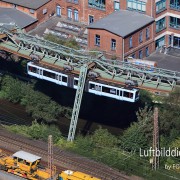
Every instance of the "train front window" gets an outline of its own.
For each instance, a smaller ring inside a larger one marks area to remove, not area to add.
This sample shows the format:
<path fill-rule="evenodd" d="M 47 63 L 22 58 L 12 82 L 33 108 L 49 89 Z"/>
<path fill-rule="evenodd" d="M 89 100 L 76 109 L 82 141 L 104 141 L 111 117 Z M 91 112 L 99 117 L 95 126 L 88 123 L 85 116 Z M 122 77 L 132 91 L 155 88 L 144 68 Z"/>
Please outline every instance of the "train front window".
<path fill-rule="evenodd" d="M 67 82 L 67 77 L 63 76 L 62 77 L 62 82 Z"/>
<path fill-rule="evenodd" d="M 133 93 L 128 92 L 124 91 L 124 96 L 123 94 L 124 97 L 133 99 Z"/>
<path fill-rule="evenodd" d="M 94 91 L 95 88 L 95 84 L 90 84 L 89 89 L 93 89 Z"/>
<path fill-rule="evenodd" d="M 138 90 L 135 95 L 135 99 L 137 99 L 139 96 L 139 90 Z"/>
<path fill-rule="evenodd" d="M 30 72 L 37 73 L 37 68 L 32 66 L 29 66 L 28 68 Z"/>
<path fill-rule="evenodd" d="M 77 86 L 78 84 L 78 80 L 75 79 L 74 81 L 74 85 Z"/>
<path fill-rule="evenodd" d="M 47 71 L 44 70 L 43 73 L 43 75 L 50 78 L 55 79 L 55 73 L 54 73 Z"/>

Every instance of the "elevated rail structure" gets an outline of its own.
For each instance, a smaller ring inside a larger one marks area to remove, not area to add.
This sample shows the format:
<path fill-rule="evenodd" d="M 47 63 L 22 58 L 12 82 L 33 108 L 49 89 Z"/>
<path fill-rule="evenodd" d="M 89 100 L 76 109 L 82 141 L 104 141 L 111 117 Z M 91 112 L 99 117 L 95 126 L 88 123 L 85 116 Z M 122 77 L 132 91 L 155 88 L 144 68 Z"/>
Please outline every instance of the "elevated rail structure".
<path fill-rule="evenodd" d="M 108 93 L 112 93 L 113 95 L 108 97 L 113 97 L 114 93 L 119 98 L 123 96 L 121 89 L 113 89 L 113 87 L 118 87 L 126 84 L 127 80 L 130 82 L 136 82 L 138 88 L 145 89 L 157 92 L 167 92 L 172 91 L 177 81 L 180 81 L 180 72 L 178 72 L 157 68 L 150 68 L 147 66 L 141 66 L 130 63 L 110 60 L 103 58 L 103 54 L 99 52 L 85 51 L 77 50 L 70 48 L 45 40 L 41 38 L 32 36 L 21 32 L 22 31 L 11 32 L 3 27 L 0 27 L 0 50 L 20 56 L 33 61 L 39 67 L 43 67 L 45 69 L 36 69 L 38 72 L 38 76 L 34 75 L 39 78 L 43 75 L 43 71 L 46 71 L 46 69 L 50 69 L 59 71 L 64 73 L 62 74 L 56 74 L 52 71 L 53 72 L 47 71 L 49 77 L 53 74 L 55 80 L 61 81 L 61 83 L 67 82 L 67 80 L 63 81 L 63 76 L 65 79 L 69 76 L 64 76 L 63 74 L 70 74 L 75 77 L 79 74 L 79 78 L 74 78 L 71 86 L 74 87 L 75 81 L 78 81 L 76 94 L 72 116 L 71 121 L 68 138 L 71 142 L 74 138 L 81 102 L 84 87 L 86 79 L 86 74 L 91 82 L 90 86 L 92 85 L 96 92 L 94 92 L 98 94 L 100 88 L 102 92 L 102 86 L 99 86 L 99 83 L 91 83 L 94 82 L 101 82 L 101 84 L 106 84 L 111 86 L 108 87 L 104 86 L 105 92 L 108 88 Z M 133 99 L 137 99 L 137 96 L 134 92 Z M 128 92 L 129 99 L 132 94 Z M 31 66 L 31 68 L 35 68 L 35 66 Z M 90 65 L 88 68 L 88 64 Z"/>
<path fill-rule="evenodd" d="M 33 36 L 20 32 L 12 32 L 0 26 L 0 50 L 15 54 L 19 56 L 30 60 L 34 60 L 41 65 L 49 68 L 53 68 L 67 71 L 73 75 L 79 75 L 80 71 L 80 67 L 84 64 L 86 64 L 94 62 L 95 64 L 88 73 L 88 77 L 92 78 L 96 81 L 102 81 L 106 84 L 121 85 L 125 84 L 126 80 L 129 79 L 138 83 L 138 88 L 145 89 L 157 92 L 170 92 L 175 86 L 177 81 L 180 81 L 180 72 L 163 69 L 159 68 L 155 68 L 150 70 L 147 66 L 140 66 L 130 63 L 114 60 L 110 60 L 103 58 L 102 54 L 97 52 L 89 51 L 83 51 L 77 50 L 44 40 L 41 38 Z"/>

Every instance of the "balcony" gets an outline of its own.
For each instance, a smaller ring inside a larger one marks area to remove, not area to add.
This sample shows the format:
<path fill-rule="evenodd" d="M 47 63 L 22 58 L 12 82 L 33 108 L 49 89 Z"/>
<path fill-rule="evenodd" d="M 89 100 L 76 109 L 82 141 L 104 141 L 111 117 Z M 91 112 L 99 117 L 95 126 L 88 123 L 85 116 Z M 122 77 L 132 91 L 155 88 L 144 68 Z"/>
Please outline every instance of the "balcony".
<path fill-rule="evenodd" d="M 66 2 L 77 4 L 79 3 L 78 0 L 66 0 Z"/>
<path fill-rule="evenodd" d="M 105 5 L 105 0 L 88 0 L 88 6 L 92 8 L 95 8 L 101 10 L 105 10 L 106 6 Z"/>
<path fill-rule="evenodd" d="M 180 4 L 179 6 L 174 4 L 170 4 L 170 9 L 171 9 L 175 10 L 180 11 Z"/>

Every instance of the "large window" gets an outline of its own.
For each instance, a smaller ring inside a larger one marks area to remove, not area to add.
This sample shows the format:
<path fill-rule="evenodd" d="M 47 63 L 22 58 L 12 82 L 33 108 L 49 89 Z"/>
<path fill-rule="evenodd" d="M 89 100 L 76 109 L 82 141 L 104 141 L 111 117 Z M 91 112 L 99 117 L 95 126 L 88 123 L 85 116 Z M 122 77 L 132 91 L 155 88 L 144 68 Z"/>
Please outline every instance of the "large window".
<path fill-rule="evenodd" d="M 54 73 L 44 70 L 43 73 L 44 76 L 55 79 L 55 73 Z"/>
<path fill-rule="evenodd" d="M 100 35 L 95 35 L 95 45 L 100 46 Z"/>
<path fill-rule="evenodd" d="M 129 48 L 132 48 L 133 46 L 132 39 L 132 35 L 129 39 Z"/>
<path fill-rule="evenodd" d="M 120 9 L 120 3 L 116 1 L 114 1 L 114 10 L 116 11 Z"/>
<path fill-rule="evenodd" d="M 156 5 L 156 13 L 158 13 L 164 10 L 165 8 L 166 10 L 166 0 L 161 0 L 157 2 Z"/>
<path fill-rule="evenodd" d="M 173 36 L 173 47 L 180 48 L 180 37 Z M 169 39 L 169 44 L 171 44 L 172 40 L 172 36 L 170 34 Z"/>
<path fill-rule="evenodd" d="M 180 10 L 180 0 L 170 0 L 170 8 L 177 10 Z"/>
<path fill-rule="evenodd" d="M 127 0 L 127 8 L 133 10 L 140 11 L 141 12 L 145 12 L 146 10 L 146 3 L 142 1 L 134 0 Z"/>
<path fill-rule="evenodd" d="M 69 8 L 67 10 L 68 15 L 68 19 L 71 20 L 72 18 L 72 10 L 73 9 Z"/>
<path fill-rule="evenodd" d="M 89 15 L 89 24 L 93 23 L 94 21 L 94 16 Z"/>
<path fill-rule="evenodd" d="M 58 5 L 56 8 L 56 14 L 57 16 L 61 16 L 61 6 Z"/>
<path fill-rule="evenodd" d="M 156 32 L 158 32 L 166 28 L 166 22 L 165 17 L 156 22 Z"/>
<path fill-rule="evenodd" d="M 149 47 L 146 47 L 145 51 L 146 57 L 149 56 Z"/>
<path fill-rule="evenodd" d="M 142 43 L 143 41 L 143 32 L 141 31 L 139 35 L 139 43 Z"/>
<path fill-rule="evenodd" d="M 180 19 L 179 18 L 171 17 L 170 15 L 169 19 L 169 23 L 170 27 L 177 28 L 175 29 L 180 29 Z"/>
<path fill-rule="evenodd" d="M 143 57 L 142 50 L 140 50 L 139 53 L 139 59 L 142 59 Z"/>
<path fill-rule="evenodd" d="M 106 4 L 106 0 L 88 0 L 88 3 L 89 7 L 96 8 L 96 9 L 105 10 Z"/>
<path fill-rule="evenodd" d="M 115 39 L 111 39 L 111 50 L 116 50 L 116 40 Z"/>
<path fill-rule="evenodd" d="M 165 44 L 165 36 L 164 36 L 160 38 L 155 41 L 155 45 L 156 49 L 157 49 L 161 47 Z"/>
<path fill-rule="evenodd" d="M 148 28 L 150 27 L 146 28 L 146 40 L 150 38 L 150 28 Z"/>
<path fill-rule="evenodd" d="M 78 9 L 77 11 L 75 8 L 74 13 L 74 21 L 79 21 Z"/>

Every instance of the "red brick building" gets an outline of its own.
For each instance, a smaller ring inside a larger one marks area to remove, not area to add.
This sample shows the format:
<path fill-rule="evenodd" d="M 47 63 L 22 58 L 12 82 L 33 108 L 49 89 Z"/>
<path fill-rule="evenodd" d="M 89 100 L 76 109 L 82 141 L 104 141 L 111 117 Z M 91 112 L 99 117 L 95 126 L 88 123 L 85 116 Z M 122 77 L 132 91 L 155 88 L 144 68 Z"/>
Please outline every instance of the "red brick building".
<path fill-rule="evenodd" d="M 154 51 L 154 47 L 153 43 L 154 39 L 153 28 L 154 19 L 148 16 L 140 14 L 139 13 L 125 10 L 119 10 L 104 18 L 88 26 L 88 45 L 89 49 L 95 49 L 105 51 L 107 55 L 113 56 L 114 55 L 118 57 L 118 59 L 125 59 L 129 56 L 142 59 L 144 57 L 149 56 L 150 53 Z"/>
<path fill-rule="evenodd" d="M 28 31 L 32 29 L 38 25 L 36 24 L 38 24 L 46 20 L 55 13 L 55 7 L 54 0 L 22 0 L 24 1 L 18 0 L 0 0 L 0 7 L 7 8 L 13 8 L 26 14 L 32 17 L 38 21 L 32 23 L 26 30 Z"/>

